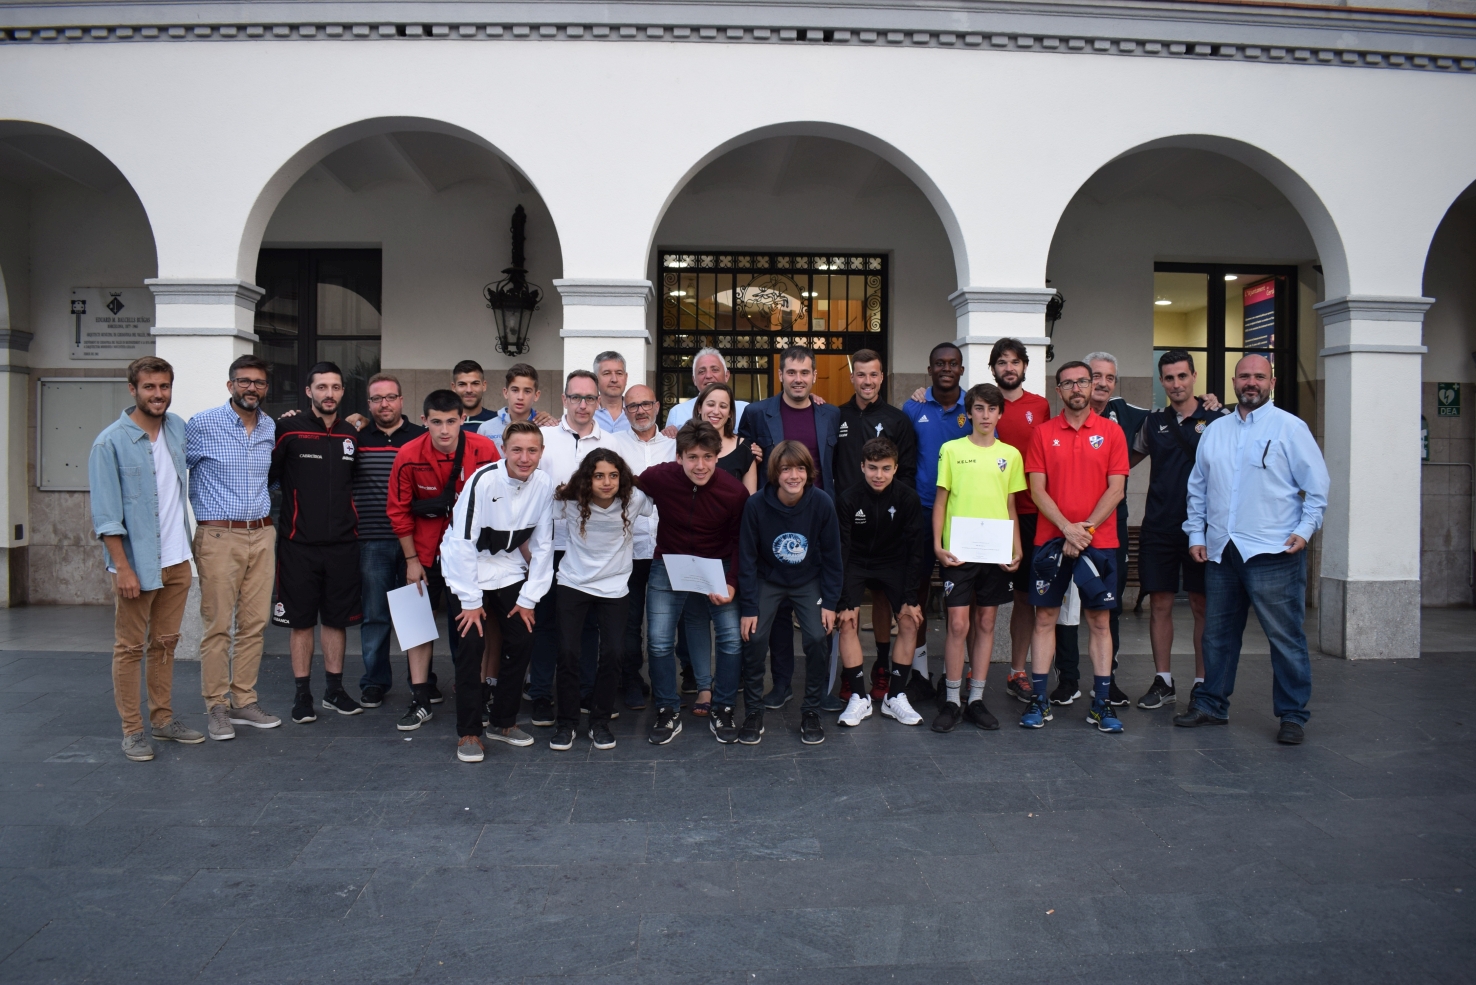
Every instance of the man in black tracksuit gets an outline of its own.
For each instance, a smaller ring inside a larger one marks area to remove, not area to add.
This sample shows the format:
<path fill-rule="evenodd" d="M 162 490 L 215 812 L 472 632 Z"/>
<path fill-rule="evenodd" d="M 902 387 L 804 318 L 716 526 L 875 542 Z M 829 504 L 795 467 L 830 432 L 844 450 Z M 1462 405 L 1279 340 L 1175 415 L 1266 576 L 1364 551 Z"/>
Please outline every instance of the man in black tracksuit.
<path fill-rule="evenodd" d="M 346 715 L 360 714 L 363 708 L 342 689 L 346 627 L 362 620 L 359 550 L 353 492 L 358 432 L 339 418 L 337 411 L 344 392 L 342 373 L 334 363 L 320 362 L 309 371 L 307 391 L 313 412 L 294 417 L 279 426 L 268 481 L 279 484 L 282 493 L 277 544 L 277 600 L 273 609 L 273 622 L 291 627 L 290 646 L 296 693 L 291 719 L 298 724 L 316 721 L 310 678 L 315 626 L 320 622 L 327 684 L 322 706 Z"/>
<path fill-rule="evenodd" d="M 851 379 L 856 395 L 838 408 L 841 416 L 834 455 L 834 496 L 837 500 L 849 490 L 866 485 L 863 476 L 863 449 L 872 439 L 885 438 L 896 448 L 895 481 L 910 488 L 915 485 L 918 462 L 916 433 L 911 420 L 903 411 L 887 403 L 882 397 L 885 381 L 880 355 L 871 349 L 862 349 L 851 356 Z M 889 661 L 892 645 L 890 634 L 892 618 L 899 613 L 886 592 L 871 592 L 873 632 L 875 636 L 877 658 L 872 674 L 871 696 L 879 702 L 889 691 Z M 861 605 L 863 599 L 851 599 L 852 605 Z"/>

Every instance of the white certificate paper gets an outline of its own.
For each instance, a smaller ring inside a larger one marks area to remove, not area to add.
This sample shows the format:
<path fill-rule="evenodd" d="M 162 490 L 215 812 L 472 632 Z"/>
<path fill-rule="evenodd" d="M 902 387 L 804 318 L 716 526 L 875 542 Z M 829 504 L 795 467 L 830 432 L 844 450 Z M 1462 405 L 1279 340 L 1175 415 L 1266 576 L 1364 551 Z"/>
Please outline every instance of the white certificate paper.
<path fill-rule="evenodd" d="M 676 591 L 686 591 L 727 596 L 727 582 L 720 560 L 690 555 L 663 554 L 663 558 L 672 589 Z"/>
<path fill-rule="evenodd" d="M 424 583 L 408 585 L 388 592 L 387 597 L 392 621 L 401 649 L 407 651 L 412 647 L 435 640 L 439 634 L 431 606 L 428 590 L 424 591 Z"/>
<path fill-rule="evenodd" d="M 1013 559 L 1013 522 L 1008 520 L 952 517 L 948 551 L 964 562 L 1009 564 Z"/>

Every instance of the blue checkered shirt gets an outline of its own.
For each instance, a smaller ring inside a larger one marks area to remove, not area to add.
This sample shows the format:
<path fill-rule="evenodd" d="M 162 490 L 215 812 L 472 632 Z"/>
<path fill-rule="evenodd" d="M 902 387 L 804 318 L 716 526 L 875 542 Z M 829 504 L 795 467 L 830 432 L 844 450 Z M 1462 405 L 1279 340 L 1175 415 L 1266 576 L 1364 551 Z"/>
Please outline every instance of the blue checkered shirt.
<path fill-rule="evenodd" d="M 275 439 L 275 421 L 263 412 L 258 412 L 258 423 L 249 436 L 238 414 L 227 404 L 195 414 L 186 424 L 186 463 L 190 471 L 190 501 L 196 520 L 257 520 L 270 514 L 271 506 L 268 479 Z"/>

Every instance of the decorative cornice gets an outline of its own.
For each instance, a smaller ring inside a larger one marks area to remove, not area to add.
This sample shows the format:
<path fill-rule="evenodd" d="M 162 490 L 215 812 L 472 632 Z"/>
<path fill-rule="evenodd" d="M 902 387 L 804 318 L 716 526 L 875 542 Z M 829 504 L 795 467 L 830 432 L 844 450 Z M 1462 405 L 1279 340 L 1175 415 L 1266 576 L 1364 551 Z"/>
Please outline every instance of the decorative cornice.
<path fill-rule="evenodd" d="M 958 316 L 979 312 L 1001 312 L 1034 314 L 1043 315 L 1049 302 L 1058 293 L 1052 288 L 965 287 L 954 292 L 948 299 L 953 305 Z"/>
<path fill-rule="evenodd" d="M 261 2 L 248 5 L 202 1 L 193 3 L 73 4 L 16 3 L 0 5 L 0 44 L 158 42 L 501 40 L 509 41 L 662 42 L 930 47 L 1147 58 L 1221 60 L 1431 71 L 1476 71 L 1476 19 L 1468 15 L 1343 8 L 1311 4 L 1179 3 L 1143 1 L 999 0 L 986 4 L 964 0 L 933 0 L 912 7 L 862 0 L 830 5 L 802 2 L 651 3 L 535 2 Z M 234 19 L 250 9 L 252 23 Z"/>
<path fill-rule="evenodd" d="M 1325 357 L 1356 353 L 1422 354 L 1427 353 L 1429 349 L 1422 345 L 1411 345 L 1368 343 L 1354 343 L 1327 347 L 1319 351 L 1319 356 Z"/>
<path fill-rule="evenodd" d="M 647 280 L 567 279 L 555 279 L 552 283 L 558 291 L 564 306 L 646 306 L 653 296 L 653 284 Z"/>
<path fill-rule="evenodd" d="M 1314 308 L 1322 318 L 1325 326 L 1349 321 L 1422 322 L 1425 311 L 1435 302 L 1434 298 L 1401 296 L 1352 295 L 1330 299 L 1316 304 Z M 1376 350 L 1348 350 L 1353 351 L 1396 351 L 1380 349 Z"/>
<path fill-rule="evenodd" d="M 991 346 L 1001 338 L 1007 337 L 1002 335 L 972 335 L 955 338 L 952 343 L 961 348 L 968 346 Z M 1036 346 L 1043 347 L 1051 344 L 1051 339 L 1044 336 L 1017 336 L 1011 337 L 1027 346 Z"/>
<path fill-rule="evenodd" d="M 256 285 L 239 280 L 151 278 L 144 282 L 152 290 L 156 304 L 232 305 L 253 311 L 266 291 Z M 212 333 L 191 331 L 183 334 L 210 334 Z M 172 332 L 161 333 L 156 330 L 155 334 L 180 334 Z M 215 334 L 235 334 L 231 331 Z"/>
<path fill-rule="evenodd" d="M 34 337 L 33 333 L 12 329 L 7 330 L 0 330 L 0 348 L 12 351 L 27 352 Z"/>

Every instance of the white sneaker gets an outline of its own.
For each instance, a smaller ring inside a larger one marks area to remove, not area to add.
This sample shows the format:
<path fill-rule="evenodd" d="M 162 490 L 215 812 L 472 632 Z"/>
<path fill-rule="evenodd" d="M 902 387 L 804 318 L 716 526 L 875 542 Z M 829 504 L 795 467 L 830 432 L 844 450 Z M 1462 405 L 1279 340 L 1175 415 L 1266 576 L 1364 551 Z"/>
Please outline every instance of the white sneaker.
<path fill-rule="evenodd" d="M 853 693 L 846 707 L 839 717 L 838 724 L 853 727 L 858 725 L 873 713 L 873 704 L 870 696 Z"/>
<path fill-rule="evenodd" d="M 921 724 L 923 720 L 922 716 L 914 710 L 905 694 L 900 694 L 894 697 L 889 696 L 883 700 L 881 708 L 882 715 L 893 718 L 902 724 L 912 726 Z"/>

